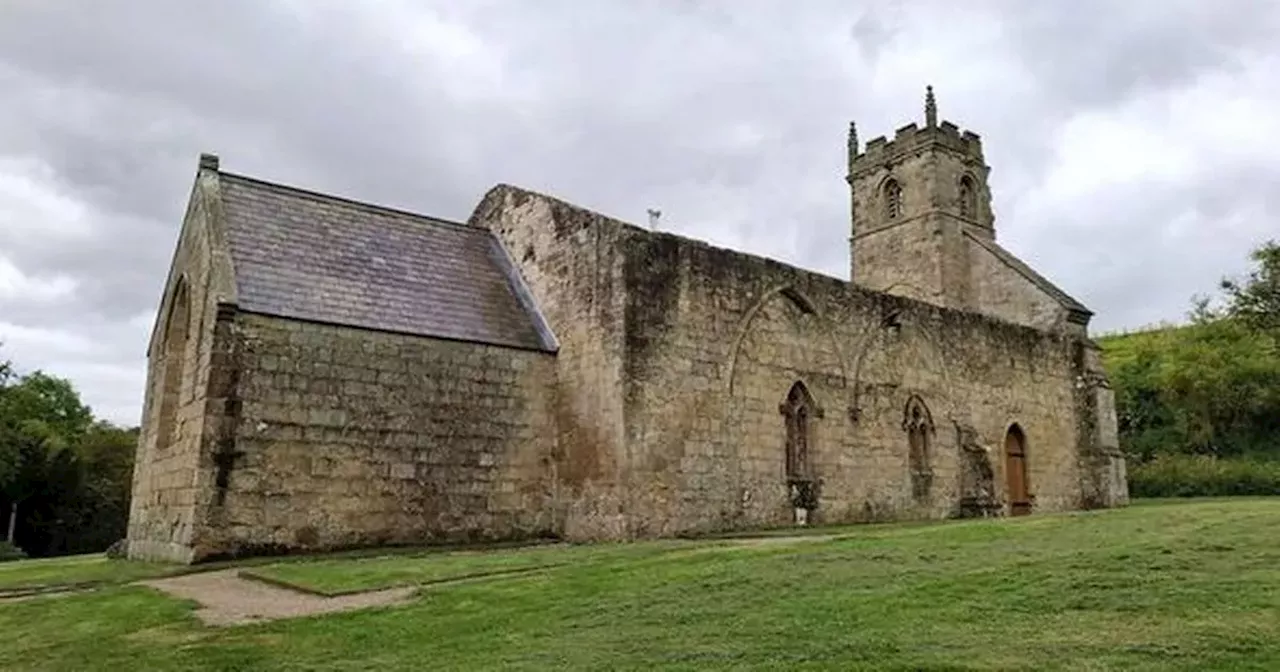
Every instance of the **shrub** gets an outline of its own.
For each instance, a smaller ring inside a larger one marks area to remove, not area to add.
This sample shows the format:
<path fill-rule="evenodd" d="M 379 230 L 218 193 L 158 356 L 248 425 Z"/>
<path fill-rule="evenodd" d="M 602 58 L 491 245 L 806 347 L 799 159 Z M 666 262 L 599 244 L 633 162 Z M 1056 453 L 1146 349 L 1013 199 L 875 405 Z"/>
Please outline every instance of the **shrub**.
<path fill-rule="evenodd" d="M 1128 475 L 1130 494 L 1135 497 L 1192 497 L 1280 495 L 1280 461 L 1244 457 L 1224 459 L 1201 455 L 1182 455 L 1172 454 L 1159 456 L 1149 461 L 1130 463 Z"/>
<path fill-rule="evenodd" d="M 111 544 L 105 552 L 105 556 L 109 559 L 121 559 L 126 557 L 127 551 L 127 539 L 119 539 Z"/>
<path fill-rule="evenodd" d="M 5 541 L 0 541 L 0 562 L 19 560 L 27 558 L 27 554 L 20 548 Z"/>

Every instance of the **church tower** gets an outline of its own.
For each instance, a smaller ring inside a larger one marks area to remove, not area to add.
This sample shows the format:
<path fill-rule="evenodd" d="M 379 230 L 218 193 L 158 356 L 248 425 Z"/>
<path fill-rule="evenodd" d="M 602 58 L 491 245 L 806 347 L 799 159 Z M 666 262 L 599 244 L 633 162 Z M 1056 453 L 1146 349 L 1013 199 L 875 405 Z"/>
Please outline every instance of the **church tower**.
<path fill-rule="evenodd" d="M 861 152 L 854 123 L 849 126 L 847 181 L 851 190 L 851 282 L 868 289 L 901 295 L 961 310 L 976 308 L 968 236 L 994 242 L 995 234 L 988 179 L 990 169 L 985 163 L 979 136 L 948 121 L 938 122 L 936 101 L 930 85 L 926 94 L 924 128 L 912 123 L 898 129 L 891 141 L 882 136 L 869 141 Z"/>

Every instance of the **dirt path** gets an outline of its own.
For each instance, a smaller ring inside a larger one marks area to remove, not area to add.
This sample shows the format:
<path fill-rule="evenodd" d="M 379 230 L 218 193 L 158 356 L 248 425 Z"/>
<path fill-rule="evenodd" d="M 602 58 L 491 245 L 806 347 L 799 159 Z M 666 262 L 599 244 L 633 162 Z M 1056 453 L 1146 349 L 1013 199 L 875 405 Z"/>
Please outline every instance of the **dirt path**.
<path fill-rule="evenodd" d="M 239 569 L 232 568 L 135 582 L 159 590 L 172 596 L 197 602 L 201 606 L 193 613 L 204 623 L 211 626 L 226 626 L 400 604 L 406 603 L 420 587 L 416 586 L 400 587 L 333 597 L 325 597 L 239 576 Z M 745 548 L 772 545 L 819 542 L 832 540 L 836 535 L 810 534 L 789 536 L 785 535 L 721 539 L 730 546 Z M 18 591 L 11 595 L 0 595 L 0 602 L 17 601 L 45 597 L 54 598 L 84 592 L 92 587 L 68 586 L 61 589 Z M 491 575 L 459 578 L 446 584 L 498 578 Z M 551 568 L 534 568 L 502 575 L 544 571 Z M 712 543 L 702 550 L 712 551 L 725 546 Z"/>
<path fill-rule="evenodd" d="M 806 535 L 789 535 L 746 537 L 727 537 L 723 540 L 739 546 L 750 547 L 788 544 L 824 542 L 834 540 L 840 536 L 836 534 L 810 534 Z"/>
<path fill-rule="evenodd" d="M 403 587 L 335 597 L 323 597 L 299 592 L 240 577 L 236 568 L 139 582 L 179 598 L 194 600 L 201 605 L 194 614 L 207 625 L 224 626 L 398 604 L 406 603 L 417 587 Z"/>

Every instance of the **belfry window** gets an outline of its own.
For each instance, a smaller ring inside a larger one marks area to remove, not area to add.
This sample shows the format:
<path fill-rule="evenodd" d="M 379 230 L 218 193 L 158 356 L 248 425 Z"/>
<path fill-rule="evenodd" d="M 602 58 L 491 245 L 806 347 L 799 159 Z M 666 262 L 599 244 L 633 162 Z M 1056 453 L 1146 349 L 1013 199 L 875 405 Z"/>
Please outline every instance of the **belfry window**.
<path fill-rule="evenodd" d="M 961 178 L 959 188 L 959 208 L 961 216 L 971 218 L 975 216 L 976 212 L 976 195 L 973 181 L 970 177 L 966 176 Z"/>
<path fill-rule="evenodd" d="M 885 213 L 886 219 L 892 220 L 901 217 L 903 210 L 903 197 L 901 185 L 895 179 L 891 179 L 885 184 L 884 191 Z"/>

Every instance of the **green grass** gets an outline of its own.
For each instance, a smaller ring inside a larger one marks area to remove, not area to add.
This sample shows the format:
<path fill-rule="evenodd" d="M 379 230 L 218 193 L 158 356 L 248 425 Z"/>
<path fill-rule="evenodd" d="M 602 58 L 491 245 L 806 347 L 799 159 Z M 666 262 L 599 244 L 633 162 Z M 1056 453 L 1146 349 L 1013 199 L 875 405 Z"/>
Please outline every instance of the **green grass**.
<path fill-rule="evenodd" d="M 179 567 L 123 560 L 109 560 L 102 554 L 87 555 L 14 561 L 0 563 L 0 595 L 35 588 L 45 588 L 91 584 L 116 584 L 183 571 Z"/>
<path fill-rule="evenodd" d="M 730 541 L 668 542 L 495 551 L 491 554 L 442 553 L 259 564 L 253 570 L 331 590 L 420 583 L 498 568 L 542 570 L 424 587 L 417 599 L 406 606 L 222 629 L 204 628 L 189 615 L 190 605 L 138 586 L 115 586 L 88 594 L 0 604 L 0 640 L 5 670 L 286 670 L 639 669 L 1031 670 L 1280 670 L 1280 498 L 1152 503 L 1121 510 L 1000 520 L 842 528 L 830 539 L 751 545 Z"/>
<path fill-rule="evenodd" d="M 481 578 L 539 570 L 601 563 L 613 560 L 631 560 L 661 553 L 670 548 L 693 545 L 688 542 L 653 542 L 644 544 L 552 545 L 491 551 L 469 549 L 457 551 L 424 551 L 414 554 L 400 553 L 351 559 L 343 558 L 317 558 L 300 561 L 289 561 L 242 570 L 241 574 L 315 593 L 332 596 L 399 586 L 421 585 L 467 579 Z"/>

